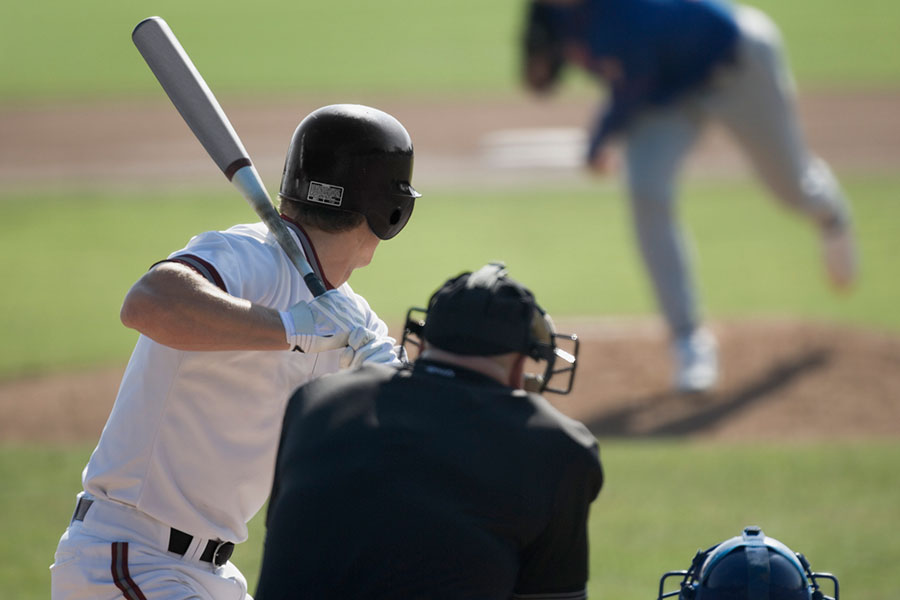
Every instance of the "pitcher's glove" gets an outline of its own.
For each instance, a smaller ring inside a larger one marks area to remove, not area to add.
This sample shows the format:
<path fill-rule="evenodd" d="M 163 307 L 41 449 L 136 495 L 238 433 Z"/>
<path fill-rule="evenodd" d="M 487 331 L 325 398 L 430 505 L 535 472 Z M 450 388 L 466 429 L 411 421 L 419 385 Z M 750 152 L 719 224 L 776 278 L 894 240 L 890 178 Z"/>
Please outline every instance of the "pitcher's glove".
<path fill-rule="evenodd" d="M 559 81 L 565 61 L 561 29 L 563 25 L 559 7 L 532 1 L 526 19 L 523 37 L 523 76 L 528 87 L 535 92 L 545 93 L 553 90 Z"/>

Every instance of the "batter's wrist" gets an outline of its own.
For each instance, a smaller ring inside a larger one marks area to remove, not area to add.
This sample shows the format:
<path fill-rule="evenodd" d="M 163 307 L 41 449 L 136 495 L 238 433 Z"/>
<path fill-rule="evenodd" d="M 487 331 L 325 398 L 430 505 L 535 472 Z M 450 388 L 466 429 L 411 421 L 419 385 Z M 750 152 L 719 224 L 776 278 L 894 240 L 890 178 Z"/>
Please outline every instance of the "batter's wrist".
<path fill-rule="evenodd" d="M 293 317 L 289 311 L 277 311 L 280 317 L 285 331 L 286 341 L 289 345 L 293 345 L 295 338 L 297 334 Z"/>

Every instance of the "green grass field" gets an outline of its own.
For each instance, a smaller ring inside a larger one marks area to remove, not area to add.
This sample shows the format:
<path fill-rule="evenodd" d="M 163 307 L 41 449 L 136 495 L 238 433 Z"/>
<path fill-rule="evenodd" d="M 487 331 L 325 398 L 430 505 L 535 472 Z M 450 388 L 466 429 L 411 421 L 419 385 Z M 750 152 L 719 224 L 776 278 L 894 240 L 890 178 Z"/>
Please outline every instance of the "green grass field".
<path fill-rule="evenodd" d="M 0 278 L 17 292 L 0 296 L 0 323 L 7 334 L 0 341 L 0 377 L 123 362 L 137 335 L 119 324 L 117 311 L 128 287 L 154 262 L 183 246 L 193 233 L 251 219 L 252 213 L 240 201 L 222 201 L 234 193 L 226 184 L 213 191 L 123 195 L 110 192 L 19 194 L 0 198 Z M 490 193 L 439 189 L 420 200 L 410 227 L 395 239 L 380 245 L 372 265 L 354 274 L 351 283 L 388 323 L 399 324 L 407 308 L 425 303 L 430 295 L 449 275 L 495 260 L 505 260 L 514 275 L 529 283 L 547 309 L 557 316 L 654 314 L 655 310 L 633 246 L 626 210 L 618 189 L 571 185 L 570 189 L 554 187 L 555 201 L 547 203 L 548 189 L 514 189 Z M 893 260 L 900 252 L 894 224 L 900 221 L 900 208 L 894 200 L 900 176 L 846 178 L 844 182 L 854 200 L 864 263 L 863 283 L 855 294 L 844 296 L 831 294 L 822 275 L 816 231 L 774 203 L 754 184 L 735 182 L 694 182 L 687 187 L 683 204 L 686 222 L 697 243 L 699 275 L 708 312 L 713 318 L 748 314 L 793 316 L 851 323 L 874 329 L 900 330 L 900 314 L 893 307 L 900 293 Z M 457 243 L 463 233 L 468 244 Z"/>
<path fill-rule="evenodd" d="M 159 97 L 157 86 L 130 40 L 131 29 L 144 17 L 158 15 L 165 17 L 217 94 L 266 95 L 275 93 L 370 92 L 413 94 L 460 94 L 511 93 L 517 89 L 519 28 L 522 0 L 430 0 L 426 3 L 409 0 L 302 2 L 260 0 L 249 11 L 246 6 L 205 0 L 190 3 L 162 0 L 151 4 L 50 0 L 46 2 L 16 2 L 4 7 L 0 24 L 0 101 L 31 104 L 37 101 L 83 100 L 135 96 Z M 900 80 L 900 58 L 895 41 L 900 15 L 900 6 L 892 0 L 861 0 L 851 5 L 841 0 L 766 0 L 749 3 L 769 11 L 782 27 L 798 79 L 809 86 L 895 87 Z"/>
<path fill-rule="evenodd" d="M 892 476 L 900 462 L 900 445 L 894 442 L 782 445 L 761 444 L 727 445 L 601 440 L 608 481 L 592 515 L 591 595 L 626 600 L 653 597 L 658 576 L 667 569 L 686 568 L 694 550 L 736 533 L 746 524 L 758 524 L 811 557 L 815 568 L 837 571 L 846 592 L 861 600 L 883 598 L 892 587 L 891 566 L 900 553 L 895 536 L 884 535 L 884 524 L 893 522 L 900 497 Z M 0 356 L 6 378 L 22 372 L 46 372 L 125 360 L 136 335 L 118 324 L 117 309 L 126 288 L 148 265 L 184 243 L 195 230 L 225 227 L 248 216 L 242 204 L 220 202 L 224 191 L 162 194 L 157 196 L 102 193 L 24 195 L 0 199 L 0 276 L 22 292 L 3 295 L 0 310 L 4 332 Z M 440 191 L 422 201 L 410 229 L 380 248 L 373 265 L 354 276 L 353 283 L 388 320 L 396 321 L 410 304 L 421 304 L 447 274 L 495 259 L 506 260 L 516 275 L 528 282 L 554 315 L 641 314 L 653 311 L 629 237 L 624 209 L 617 189 L 572 187 L 549 210 L 543 190 L 514 190 L 481 197 L 462 191 Z M 900 216 L 894 197 L 900 177 L 844 178 L 856 207 L 865 265 L 864 286 L 850 298 L 829 295 L 820 275 L 814 235 L 801 220 L 788 218 L 753 185 L 730 182 L 692 182 L 687 189 L 686 220 L 701 250 L 700 272 L 711 315 L 780 314 L 858 324 L 872 329 L 899 330 L 900 318 L 891 307 L 900 294 L 891 259 L 900 249 L 894 226 Z M 46 570 L 80 484 L 79 475 L 93 445 L 50 447 L 0 446 L 0 512 L 9 540 L 30 539 L 30 544 L 0 543 L 0 578 L 11 598 L 45 598 L 49 579 Z M 254 586 L 264 533 L 261 514 L 251 524 L 251 540 L 238 548 L 235 557 Z M 24 260 L 18 250 L 40 234 L 48 243 Z M 477 209 L 482 218 L 474 224 L 464 216 Z M 471 243 L 458 247 L 461 230 Z"/>
<path fill-rule="evenodd" d="M 428 0 L 293 2 L 263 0 L 252 5 L 162 0 L 147 8 L 137 3 L 51 1 L 6 4 L 0 13 L 0 108 L 106 101 L 161 100 L 161 92 L 129 39 L 138 20 L 154 14 L 166 17 L 219 97 L 343 94 L 352 102 L 359 93 L 474 97 L 518 94 L 517 36 L 522 0 Z M 900 491 L 894 480 L 900 464 L 900 445 L 895 441 L 820 443 L 713 444 L 670 440 L 600 440 L 608 480 L 591 516 L 591 596 L 624 600 L 653 599 L 661 572 L 687 567 L 693 553 L 755 524 L 810 557 L 814 568 L 837 573 L 846 598 L 876 600 L 897 594 L 893 568 L 900 558 L 900 543 L 892 528 L 897 522 Z M 0 191 L 0 381 L 22 375 L 122 364 L 137 337 L 118 322 L 118 308 L 129 285 L 153 262 L 185 244 L 191 234 L 249 219 L 249 212 L 224 183 L 216 189 L 135 191 L 108 188 Z M 481 192 L 459 189 L 430 189 L 414 214 L 414 226 L 380 248 L 373 264 L 350 281 L 390 323 L 396 323 L 409 305 L 423 303 L 448 274 L 502 258 L 555 315 L 641 315 L 655 312 L 630 237 L 626 212 L 618 188 L 573 185 L 569 187 Z M 801 220 L 786 217 L 757 186 L 743 181 L 687 181 L 682 209 L 698 248 L 701 292 L 710 316 L 789 315 L 895 332 L 900 330 L 900 288 L 893 259 L 900 254 L 898 237 L 900 172 L 875 177 L 838 173 L 854 202 L 862 247 L 862 287 L 848 298 L 831 295 L 822 279 L 814 234 Z M 53 550 L 67 522 L 93 442 L 68 445 L 9 444 L 0 439 L 0 596 L 17 600 L 47 598 Z M 892 0 L 766 0 L 751 3 L 768 11 L 781 25 L 797 79 L 803 89 L 897 89 L 900 84 L 900 53 L 896 49 L 900 5 Z M 251 540 L 238 548 L 234 556 L 254 587 L 264 532 L 261 514 L 251 522 Z M 572 93 L 596 94 L 592 87 L 579 80 Z"/>
<path fill-rule="evenodd" d="M 900 542 L 892 531 L 900 501 L 900 488 L 893 483 L 900 458 L 900 446 L 892 442 L 807 444 L 718 444 L 671 441 L 637 442 L 605 441 L 600 448 L 606 471 L 606 486 L 592 508 L 590 597 L 635 600 L 654 599 L 659 576 L 665 571 L 688 568 L 694 552 L 737 534 L 744 525 L 756 524 L 794 549 L 806 554 L 816 570 L 836 572 L 846 599 L 881 600 L 896 592 L 896 578 L 891 574 L 900 554 Z M 0 545 L 0 577 L 6 599 L 46 598 L 53 551 L 73 507 L 75 493 L 80 490 L 79 471 L 90 454 L 91 445 L 73 447 L 6 447 L 0 455 L 0 480 L 16 483 L 0 487 L 0 505 L 6 542 Z M 237 547 L 233 559 L 247 575 L 251 589 L 255 589 L 265 531 L 263 511 L 251 523 L 250 541 Z"/>

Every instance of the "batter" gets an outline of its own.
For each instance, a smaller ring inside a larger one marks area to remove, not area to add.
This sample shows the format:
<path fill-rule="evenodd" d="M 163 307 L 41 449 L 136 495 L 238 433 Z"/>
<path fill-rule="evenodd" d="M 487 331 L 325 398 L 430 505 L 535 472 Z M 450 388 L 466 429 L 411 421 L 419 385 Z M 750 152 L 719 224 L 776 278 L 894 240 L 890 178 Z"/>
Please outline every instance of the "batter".
<path fill-rule="evenodd" d="M 387 327 L 345 281 L 355 269 L 367 265 L 380 241 L 395 236 L 409 220 L 417 194 L 410 184 L 413 152 L 408 133 L 396 119 L 374 108 L 335 104 L 315 111 L 299 124 L 289 147 L 281 189 L 283 219 L 328 291 L 314 300 L 296 269 L 263 224 L 238 225 L 221 232 L 204 232 L 146 273 L 127 294 L 122 309 L 122 322 L 141 332 L 105 428 L 83 474 L 83 487 L 71 523 L 59 542 L 52 571 L 52 599 L 153 598 L 248 598 L 245 578 L 229 560 L 234 544 L 247 540 L 247 523 L 265 502 L 272 483 L 275 457 L 285 404 L 296 387 L 323 374 L 369 362 L 399 364 Z M 312 184 L 342 189 L 339 199 L 331 192 L 326 203 Z"/>

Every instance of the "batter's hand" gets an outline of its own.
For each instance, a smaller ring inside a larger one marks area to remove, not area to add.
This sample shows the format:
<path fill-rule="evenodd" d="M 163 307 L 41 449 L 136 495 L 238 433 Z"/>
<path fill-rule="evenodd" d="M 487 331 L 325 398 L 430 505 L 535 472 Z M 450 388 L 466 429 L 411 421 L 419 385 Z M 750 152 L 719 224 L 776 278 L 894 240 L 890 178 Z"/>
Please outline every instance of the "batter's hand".
<path fill-rule="evenodd" d="M 285 326 L 287 340 L 292 349 L 299 349 L 306 353 L 314 353 L 342 348 L 347 345 L 350 332 L 364 325 L 363 317 L 359 308 L 353 299 L 335 290 L 329 290 L 324 294 L 315 298 L 310 302 L 299 302 L 287 311 L 282 313 L 282 320 Z"/>
<path fill-rule="evenodd" d="M 348 339 L 347 347 L 342 351 L 340 361 L 341 368 L 355 368 L 365 363 L 389 364 L 395 366 L 401 366 L 401 362 L 397 355 L 395 348 L 395 340 L 389 336 L 380 337 L 373 332 L 363 327 L 358 327 L 351 332 Z"/>

